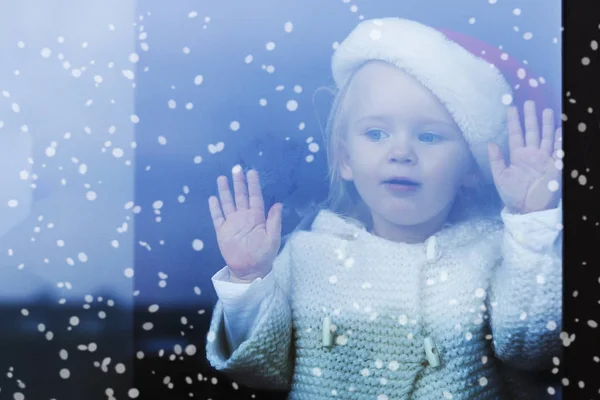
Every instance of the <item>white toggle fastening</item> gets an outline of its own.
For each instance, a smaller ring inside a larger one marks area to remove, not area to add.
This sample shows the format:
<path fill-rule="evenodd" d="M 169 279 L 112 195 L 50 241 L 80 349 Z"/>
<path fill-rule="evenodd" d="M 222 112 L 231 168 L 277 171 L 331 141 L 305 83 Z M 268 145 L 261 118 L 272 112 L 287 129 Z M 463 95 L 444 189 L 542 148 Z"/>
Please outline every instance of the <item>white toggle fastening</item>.
<path fill-rule="evenodd" d="M 322 343 L 324 347 L 329 347 L 330 349 L 333 345 L 333 335 L 331 331 L 331 317 L 328 315 L 323 318 L 322 329 Z"/>
<path fill-rule="evenodd" d="M 440 363 L 439 353 L 437 348 L 431 337 L 428 337 L 424 339 L 424 344 L 425 350 L 429 364 L 432 367 L 437 367 L 441 364 Z"/>
<path fill-rule="evenodd" d="M 427 247 L 426 252 L 427 260 L 430 261 L 436 261 L 439 257 L 439 252 L 437 246 L 437 239 L 435 236 L 431 236 L 427 241 Z"/>

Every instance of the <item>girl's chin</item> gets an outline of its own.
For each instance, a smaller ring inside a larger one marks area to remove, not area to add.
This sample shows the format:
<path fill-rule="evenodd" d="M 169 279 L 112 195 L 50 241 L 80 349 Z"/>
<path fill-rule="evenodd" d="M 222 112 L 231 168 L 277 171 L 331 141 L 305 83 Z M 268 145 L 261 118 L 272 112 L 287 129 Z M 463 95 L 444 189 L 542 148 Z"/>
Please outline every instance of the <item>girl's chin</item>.
<path fill-rule="evenodd" d="M 380 217 L 388 221 L 397 225 L 407 226 L 424 224 L 439 219 L 451 205 L 440 209 L 425 207 L 428 209 L 424 209 L 425 204 L 422 202 L 414 201 L 410 201 L 407 199 L 402 199 L 400 200 L 396 200 L 387 204 L 381 204 L 377 213 Z"/>
<path fill-rule="evenodd" d="M 397 225 L 401 225 L 405 226 L 421 224 L 427 220 L 427 218 L 420 214 L 413 208 L 407 207 L 403 208 L 397 207 L 393 207 L 395 208 L 387 210 L 384 212 L 378 214 L 389 222 Z"/>

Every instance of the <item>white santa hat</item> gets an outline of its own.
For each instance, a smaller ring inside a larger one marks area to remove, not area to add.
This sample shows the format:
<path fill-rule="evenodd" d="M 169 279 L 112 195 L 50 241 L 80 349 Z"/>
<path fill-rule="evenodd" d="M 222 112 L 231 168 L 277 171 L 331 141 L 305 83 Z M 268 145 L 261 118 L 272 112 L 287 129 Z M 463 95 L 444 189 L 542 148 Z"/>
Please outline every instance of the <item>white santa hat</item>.
<path fill-rule="evenodd" d="M 488 155 L 488 142 L 497 142 L 505 156 L 507 155 L 508 136 L 507 131 L 507 108 L 512 102 L 512 90 L 499 70 L 488 62 L 476 56 L 448 38 L 438 30 L 414 21 L 398 18 L 382 18 L 362 21 L 338 47 L 332 58 L 332 67 L 333 77 L 338 88 L 343 88 L 354 72 L 368 61 L 377 60 L 388 62 L 398 67 L 416 79 L 431 91 L 446 107 L 461 130 L 487 183 L 493 182 Z"/>

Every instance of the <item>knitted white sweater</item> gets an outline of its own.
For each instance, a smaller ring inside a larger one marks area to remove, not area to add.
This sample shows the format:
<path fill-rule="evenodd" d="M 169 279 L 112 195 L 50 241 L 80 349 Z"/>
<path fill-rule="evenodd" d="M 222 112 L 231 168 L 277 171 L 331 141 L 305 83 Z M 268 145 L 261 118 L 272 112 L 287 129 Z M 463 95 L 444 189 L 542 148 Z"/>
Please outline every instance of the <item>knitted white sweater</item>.
<path fill-rule="evenodd" d="M 524 215 L 501 214 L 504 224 L 488 220 L 473 220 L 447 227 L 421 244 L 396 243 L 375 236 L 328 211 L 320 211 L 309 232 L 301 231 L 292 236 L 276 259 L 271 274 L 248 285 L 213 281 L 219 295 L 207 339 L 207 358 L 214 367 L 239 382 L 253 388 L 291 390 L 289 399 L 480 399 L 539 398 L 540 393 L 530 393 L 518 382 L 506 382 L 503 364 L 522 370 L 539 370 L 552 368 L 552 357 L 560 354 L 562 275 L 560 225 L 562 212 L 560 208 Z M 442 362 L 437 368 L 426 364 L 425 337 L 433 339 Z M 335 337 L 332 349 L 322 346 L 322 319 L 331 316 Z M 224 306 L 228 307 L 230 317 L 237 308 L 236 319 L 224 318 Z"/>

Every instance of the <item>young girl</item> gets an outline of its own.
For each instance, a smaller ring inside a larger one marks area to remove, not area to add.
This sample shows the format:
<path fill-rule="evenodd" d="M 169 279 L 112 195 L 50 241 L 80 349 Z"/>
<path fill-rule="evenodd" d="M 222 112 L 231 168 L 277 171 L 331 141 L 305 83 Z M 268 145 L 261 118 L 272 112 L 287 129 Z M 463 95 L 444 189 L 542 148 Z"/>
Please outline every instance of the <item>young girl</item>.
<path fill-rule="evenodd" d="M 498 70 L 431 28 L 412 21 L 388 18 L 361 22 L 334 53 L 331 70 L 339 91 L 331 113 L 326 136 L 331 183 L 328 205 L 317 214 L 309 231 L 295 230 L 281 250 L 281 204 L 274 204 L 266 219 L 258 174 L 252 169 L 246 179 L 238 166 L 233 171 L 234 202 L 225 176 L 217 178 L 220 200 L 211 196 L 209 204 L 220 250 L 227 265 L 212 277 L 218 297 L 207 339 L 207 358 L 215 368 L 251 388 L 291 390 L 290 399 L 476 399 L 541 398 L 548 385 L 538 390 L 526 376 L 533 371 L 549 370 L 560 354 L 562 275 L 561 269 L 560 128 L 555 132 L 553 111 L 544 110 L 540 129 L 533 102 L 524 103 L 524 134 L 517 108 L 506 106 L 512 102 L 511 90 Z M 484 199 L 487 187 L 503 202 L 503 210 L 472 199 Z M 508 142 L 510 160 L 502 154 Z"/>

